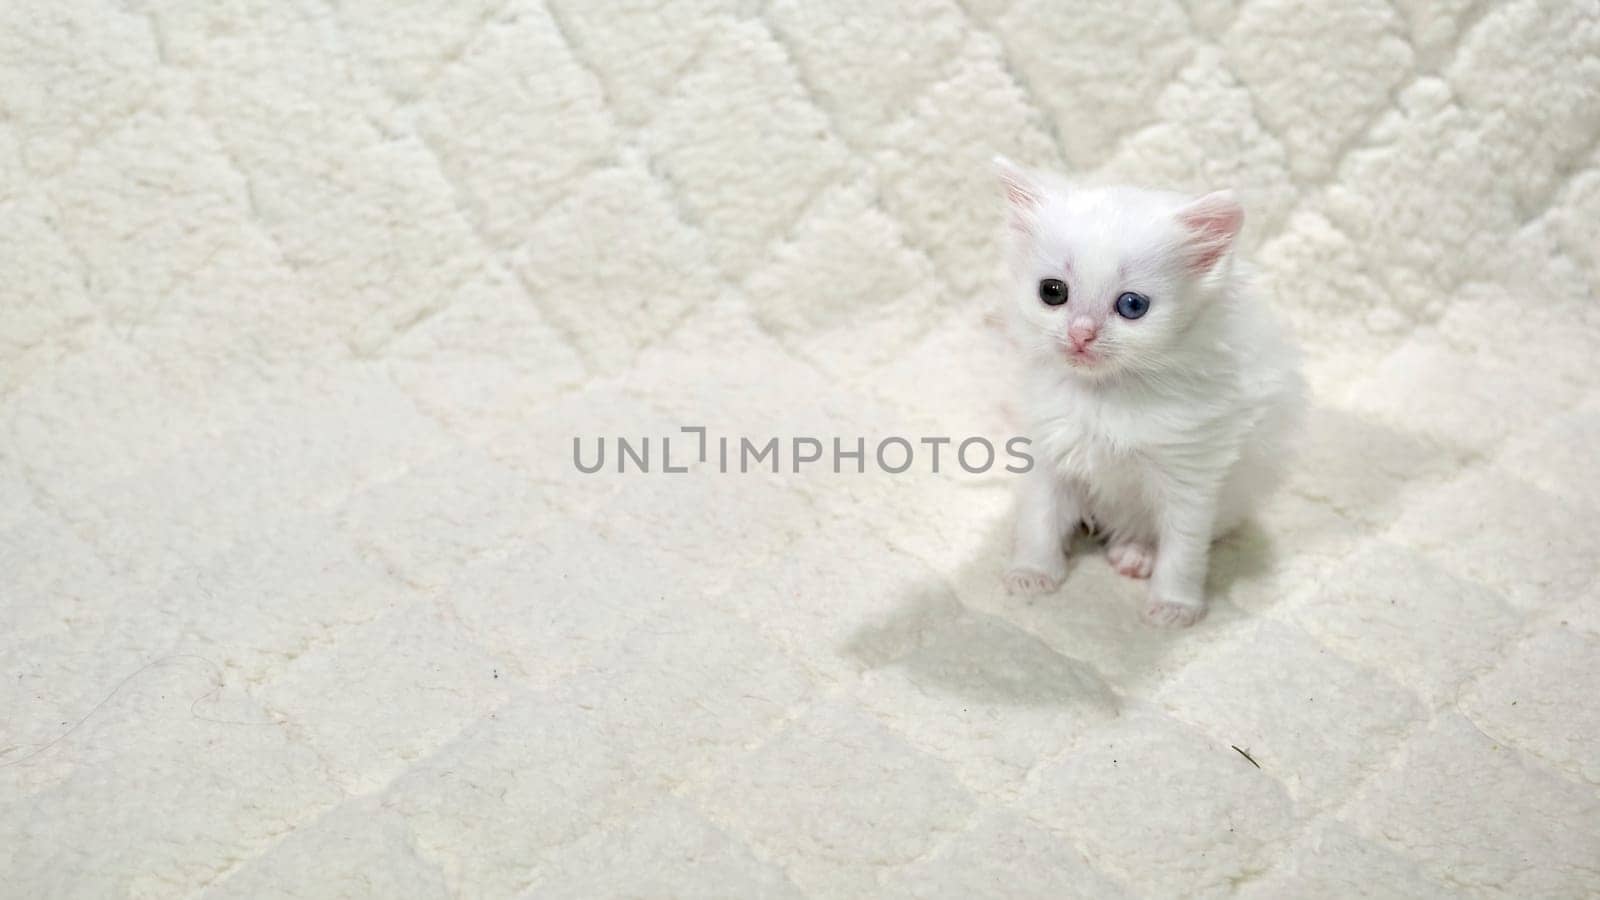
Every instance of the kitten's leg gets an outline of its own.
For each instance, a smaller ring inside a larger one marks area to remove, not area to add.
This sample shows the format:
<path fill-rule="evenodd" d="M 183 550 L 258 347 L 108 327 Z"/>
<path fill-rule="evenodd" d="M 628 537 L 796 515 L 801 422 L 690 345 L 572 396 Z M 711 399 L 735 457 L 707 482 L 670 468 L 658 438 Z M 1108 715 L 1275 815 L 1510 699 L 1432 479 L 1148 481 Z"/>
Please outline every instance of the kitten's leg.
<path fill-rule="evenodd" d="M 1215 490 L 1183 485 L 1168 491 L 1158 526 L 1157 553 L 1152 572 L 1149 599 L 1143 616 L 1151 624 L 1164 627 L 1185 627 L 1197 621 L 1205 613 L 1204 583 L 1207 571 L 1216 510 Z"/>
<path fill-rule="evenodd" d="M 1019 484 L 1012 562 L 1004 580 L 1007 591 L 1017 594 L 1035 594 L 1054 591 L 1066 575 L 1066 556 L 1063 546 L 1066 529 L 1063 522 L 1077 523 L 1080 513 L 1076 498 L 1055 475 L 1037 464 Z"/>

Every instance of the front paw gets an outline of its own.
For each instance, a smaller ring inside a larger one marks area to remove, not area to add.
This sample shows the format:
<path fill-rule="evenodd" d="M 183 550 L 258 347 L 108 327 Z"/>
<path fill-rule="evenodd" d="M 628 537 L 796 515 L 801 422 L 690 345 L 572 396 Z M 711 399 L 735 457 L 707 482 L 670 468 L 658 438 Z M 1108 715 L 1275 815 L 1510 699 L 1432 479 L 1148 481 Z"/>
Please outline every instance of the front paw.
<path fill-rule="evenodd" d="M 1060 586 L 1062 578 L 1027 568 L 1013 568 L 1005 574 L 1003 581 L 1008 593 L 1020 595 L 1035 595 L 1053 592 Z"/>
<path fill-rule="evenodd" d="M 1206 608 L 1203 599 L 1178 600 L 1162 596 L 1152 592 L 1149 597 L 1143 612 L 1144 621 L 1153 626 L 1163 628 L 1184 628 L 1192 625 L 1204 615 Z"/>

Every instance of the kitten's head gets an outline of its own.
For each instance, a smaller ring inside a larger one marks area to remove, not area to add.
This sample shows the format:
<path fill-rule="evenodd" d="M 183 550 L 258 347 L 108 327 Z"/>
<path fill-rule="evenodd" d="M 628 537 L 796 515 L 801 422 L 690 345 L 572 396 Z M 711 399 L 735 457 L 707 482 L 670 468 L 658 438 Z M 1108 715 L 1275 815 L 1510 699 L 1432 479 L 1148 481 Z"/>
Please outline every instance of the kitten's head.
<path fill-rule="evenodd" d="M 998 157 L 996 162 L 1007 199 L 1012 332 L 1026 352 L 1092 381 L 1121 373 L 1152 372 L 1174 363 L 1195 320 L 1228 284 L 1232 247 L 1243 221 L 1243 209 L 1226 191 L 1196 198 L 1128 188 L 1072 188 L 1052 178 L 1030 173 Z"/>

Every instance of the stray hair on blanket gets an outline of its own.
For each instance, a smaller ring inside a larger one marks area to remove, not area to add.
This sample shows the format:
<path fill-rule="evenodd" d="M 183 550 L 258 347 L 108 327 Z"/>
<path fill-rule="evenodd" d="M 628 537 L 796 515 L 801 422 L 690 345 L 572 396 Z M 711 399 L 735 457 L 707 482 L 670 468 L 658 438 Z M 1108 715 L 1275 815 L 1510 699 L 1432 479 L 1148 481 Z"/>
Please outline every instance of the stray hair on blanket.
<path fill-rule="evenodd" d="M 196 707 L 203 701 L 215 701 L 225 684 L 221 667 L 210 659 L 194 654 L 182 653 L 159 658 L 144 665 L 125 677 L 103 698 L 59 735 L 18 759 L 0 762 L 0 770 L 25 763 L 66 740 L 118 695 L 127 685 L 144 673 L 156 667 L 177 661 L 192 660 L 204 663 L 212 669 L 212 688 L 191 702 L 189 712 L 193 718 L 210 723 L 229 725 L 279 725 L 284 723 L 284 718 L 276 717 L 268 721 L 243 721 L 219 719 L 204 716 L 196 712 Z M 6 748 L 2 753 L 16 748 Z"/>

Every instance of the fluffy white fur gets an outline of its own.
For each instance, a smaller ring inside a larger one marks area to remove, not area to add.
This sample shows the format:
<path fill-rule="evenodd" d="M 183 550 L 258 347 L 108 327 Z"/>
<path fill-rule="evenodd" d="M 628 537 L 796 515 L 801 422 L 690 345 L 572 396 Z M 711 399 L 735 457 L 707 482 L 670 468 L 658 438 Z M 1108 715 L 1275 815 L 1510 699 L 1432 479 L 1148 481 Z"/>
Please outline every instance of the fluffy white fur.
<path fill-rule="evenodd" d="M 1288 435 L 1303 401 L 1296 353 L 1266 306 L 1253 294 L 1233 252 L 1244 211 L 1226 192 L 1197 198 L 1122 187 L 1080 187 L 997 160 L 1008 201 L 1008 328 L 1022 362 L 1021 410 L 1037 462 L 1019 491 L 1014 553 L 1005 584 L 1016 593 L 1055 591 L 1066 574 L 1065 544 L 1081 522 L 1106 538 L 1108 559 L 1124 575 L 1150 579 L 1145 620 L 1165 627 L 1190 625 L 1205 612 L 1204 584 L 1212 540 L 1236 527 L 1282 471 Z M 1125 291 L 1149 298 L 1148 311 L 1134 320 L 1119 315 L 1114 305 Z M 1040 299 L 1040 281 L 1057 278 L 1067 285 L 1067 302 L 1052 307 Z"/>

